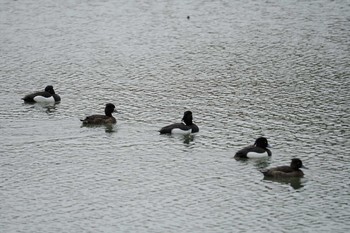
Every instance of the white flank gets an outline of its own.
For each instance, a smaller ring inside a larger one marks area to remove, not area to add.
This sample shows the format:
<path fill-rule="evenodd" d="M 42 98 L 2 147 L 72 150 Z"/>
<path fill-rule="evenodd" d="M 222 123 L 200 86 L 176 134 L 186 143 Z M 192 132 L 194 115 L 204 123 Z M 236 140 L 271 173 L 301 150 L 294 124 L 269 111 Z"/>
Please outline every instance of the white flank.
<path fill-rule="evenodd" d="M 267 157 L 268 155 L 268 153 L 266 152 L 263 153 L 249 152 L 247 155 L 248 158 L 258 158 Z"/>
<path fill-rule="evenodd" d="M 174 134 L 183 134 L 183 135 L 191 133 L 192 129 L 186 130 L 182 130 L 178 128 L 173 128 L 175 129 L 172 129 L 171 133 Z"/>
<path fill-rule="evenodd" d="M 48 98 L 41 96 L 37 96 L 33 98 L 35 102 L 40 103 L 54 103 L 55 101 L 53 96 L 52 96 Z"/>

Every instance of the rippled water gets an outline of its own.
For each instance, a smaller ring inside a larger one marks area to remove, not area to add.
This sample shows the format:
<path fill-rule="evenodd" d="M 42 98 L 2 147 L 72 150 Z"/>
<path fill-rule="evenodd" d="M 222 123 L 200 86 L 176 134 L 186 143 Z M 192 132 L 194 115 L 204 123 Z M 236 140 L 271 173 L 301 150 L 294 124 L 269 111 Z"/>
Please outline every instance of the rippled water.
<path fill-rule="evenodd" d="M 350 87 L 350 5 L 348 1 L 224 1 L 187 0 L 165 1 L 15 1 L 5 0 L 0 2 L 0 82 L 0 133 L 0 232 L 345 232 L 350 230 L 350 158 L 350 121 L 349 117 Z M 288 164 L 293 157 L 300 157 L 308 168 L 303 179 L 290 182 L 264 180 L 258 169 Z M 240 161 L 232 159 L 237 150 L 253 142 L 260 135 L 266 136 L 273 146 L 271 158 Z M 200 129 L 198 134 L 186 136 L 160 136 L 156 130 L 169 123 L 179 122 L 185 110 L 191 110 Z M 119 123 L 114 127 L 81 127 L 80 119 L 90 114 L 102 113 L 106 102 L 113 102 L 120 112 L 116 114 Z M 60 104 L 49 107 L 21 103 L 21 97 L 33 91 L 42 89 L 51 83 L 63 100 Z"/>

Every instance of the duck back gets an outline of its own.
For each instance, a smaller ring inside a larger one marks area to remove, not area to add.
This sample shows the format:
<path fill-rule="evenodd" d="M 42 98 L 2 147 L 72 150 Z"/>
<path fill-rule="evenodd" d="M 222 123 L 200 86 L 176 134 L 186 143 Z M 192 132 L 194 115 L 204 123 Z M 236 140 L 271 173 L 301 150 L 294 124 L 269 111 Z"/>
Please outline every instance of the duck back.
<path fill-rule="evenodd" d="M 160 134 L 170 134 L 174 133 L 177 134 L 181 134 L 194 133 L 199 131 L 198 127 L 197 126 L 193 124 L 194 125 L 188 125 L 181 123 L 175 123 L 164 127 L 159 130 Z"/>
<path fill-rule="evenodd" d="M 266 177 L 284 178 L 293 177 L 302 177 L 304 176 L 303 172 L 299 169 L 294 169 L 289 166 L 281 166 L 277 167 L 261 171 Z"/>
<path fill-rule="evenodd" d="M 84 123 L 82 124 L 114 124 L 116 123 L 116 119 L 112 116 L 100 115 L 92 115 L 87 117 L 83 120 L 80 120 Z"/>

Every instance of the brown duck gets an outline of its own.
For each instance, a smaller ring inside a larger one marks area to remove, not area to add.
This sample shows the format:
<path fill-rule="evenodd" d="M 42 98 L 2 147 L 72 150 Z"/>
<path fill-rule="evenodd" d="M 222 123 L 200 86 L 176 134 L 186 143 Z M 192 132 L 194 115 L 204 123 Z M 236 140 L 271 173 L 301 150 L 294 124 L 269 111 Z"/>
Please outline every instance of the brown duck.
<path fill-rule="evenodd" d="M 115 105 L 108 103 L 105 107 L 105 115 L 93 115 L 89 116 L 82 120 L 80 121 L 82 121 L 84 125 L 90 125 L 107 124 L 114 124 L 118 121 L 115 120 L 117 119 L 112 116 L 113 111 L 114 113 L 115 111 Z"/>
<path fill-rule="evenodd" d="M 290 166 L 281 166 L 264 170 L 260 171 L 264 174 L 265 177 L 280 178 L 286 178 L 299 177 L 303 177 L 304 175 L 303 171 L 299 169 L 302 168 L 307 168 L 305 167 L 304 167 L 301 160 L 297 158 L 293 158 L 291 161 L 291 162 Z"/>

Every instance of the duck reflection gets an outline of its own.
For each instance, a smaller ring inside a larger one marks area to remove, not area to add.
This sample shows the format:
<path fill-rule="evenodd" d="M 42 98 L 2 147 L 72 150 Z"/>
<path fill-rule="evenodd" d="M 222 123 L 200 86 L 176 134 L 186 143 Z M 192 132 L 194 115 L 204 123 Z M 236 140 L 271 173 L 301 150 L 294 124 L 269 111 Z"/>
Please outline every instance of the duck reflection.
<path fill-rule="evenodd" d="M 169 134 L 165 136 L 169 136 L 167 137 L 174 139 L 178 139 L 182 141 L 184 144 L 188 145 L 192 142 L 194 141 L 195 137 L 195 135 L 191 133 L 187 133 L 189 134 Z"/>
<path fill-rule="evenodd" d="M 56 104 L 52 104 L 54 105 L 46 106 L 42 107 L 44 108 L 46 113 L 49 114 L 50 114 L 56 111 Z"/>
<path fill-rule="evenodd" d="M 236 161 L 247 164 L 253 164 L 258 170 L 268 168 L 266 167 L 270 166 L 271 161 L 271 157 L 264 157 L 251 159 L 245 158 L 241 158 L 233 157 Z"/>
<path fill-rule="evenodd" d="M 106 133 L 112 133 L 117 132 L 116 127 L 117 129 L 116 125 L 109 124 L 95 125 L 83 124 L 82 123 L 81 128 L 104 128 Z"/>
<path fill-rule="evenodd" d="M 299 189 L 303 187 L 305 187 L 304 186 L 301 180 L 303 179 L 299 177 L 286 178 L 282 178 L 268 177 L 264 177 L 263 180 L 266 180 L 279 183 L 282 184 L 287 184 L 291 186 L 291 187 L 295 189 Z"/>
<path fill-rule="evenodd" d="M 108 125 L 104 125 L 105 129 L 105 132 L 108 133 L 112 133 L 116 132 L 116 126 L 114 125 L 106 124 Z"/>
<path fill-rule="evenodd" d="M 189 144 L 194 141 L 195 136 L 192 134 L 188 134 L 186 135 L 182 135 L 183 137 L 183 143 L 185 144 Z"/>
<path fill-rule="evenodd" d="M 50 114 L 56 111 L 56 105 L 60 104 L 58 103 L 60 102 L 56 103 L 50 103 L 52 102 L 44 103 L 25 103 L 27 102 L 23 103 L 23 105 L 29 105 L 30 107 L 30 108 L 45 112 L 48 114 Z"/>

